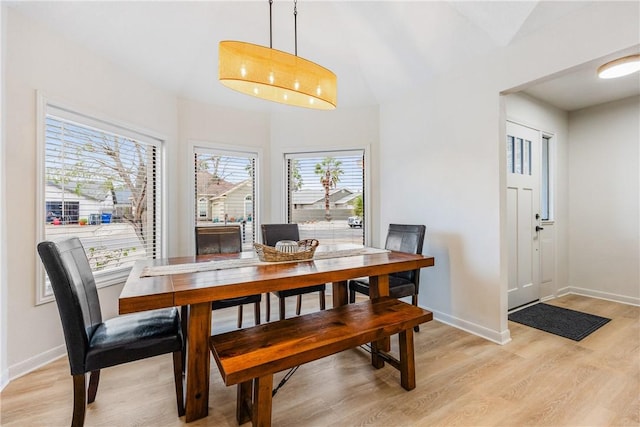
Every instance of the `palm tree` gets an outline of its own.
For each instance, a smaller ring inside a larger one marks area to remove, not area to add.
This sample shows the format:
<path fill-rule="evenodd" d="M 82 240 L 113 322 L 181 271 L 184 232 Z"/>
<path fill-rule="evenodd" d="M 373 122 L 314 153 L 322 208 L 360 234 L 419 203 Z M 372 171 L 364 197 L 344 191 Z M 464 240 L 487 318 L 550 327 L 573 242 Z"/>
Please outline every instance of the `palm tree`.
<path fill-rule="evenodd" d="M 342 162 L 332 157 L 325 157 L 322 162 L 315 165 L 315 173 L 320 176 L 320 181 L 325 191 L 325 218 L 327 221 L 331 221 L 330 206 L 330 191 L 332 188 L 336 188 L 337 184 L 340 180 L 340 175 L 344 173 L 340 168 Z"/>

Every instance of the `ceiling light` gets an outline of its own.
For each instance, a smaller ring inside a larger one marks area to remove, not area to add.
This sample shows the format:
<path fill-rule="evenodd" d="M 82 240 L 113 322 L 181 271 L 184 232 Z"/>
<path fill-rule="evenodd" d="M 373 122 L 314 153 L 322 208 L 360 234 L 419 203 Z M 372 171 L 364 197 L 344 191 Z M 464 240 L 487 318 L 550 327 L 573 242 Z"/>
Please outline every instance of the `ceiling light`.
<path fill-rule="evenodd" d="M 294 1 L 295 55 L 272 48 L 271 14 L 272 0 L 269 0 L 270 14 L 270 46 L 266 47 L 241 41 L 220 41 L 219 46 L 219 79 L 222 84 L 237 91 L 264 99 L 290 105 L 318 109 L 335 109 L 337 104 L 337 78 L 333 72 L 315 63 L 297 56 L 297 1 Z"/>
<path fill-rule="evenodd" d="M 597 71 L 599 77 L 605 79 L 621 77 L 640 71 L 640 54 L 635 54 L 611 61 L 599 67 Z"/>

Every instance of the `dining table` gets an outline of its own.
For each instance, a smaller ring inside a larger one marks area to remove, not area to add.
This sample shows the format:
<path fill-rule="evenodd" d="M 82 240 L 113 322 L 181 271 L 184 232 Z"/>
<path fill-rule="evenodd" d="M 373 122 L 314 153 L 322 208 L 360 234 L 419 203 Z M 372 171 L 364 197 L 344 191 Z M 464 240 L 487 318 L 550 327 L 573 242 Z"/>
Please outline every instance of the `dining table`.
<path fill-rule="evenodd" d="M 348 304 L 347 289 L 348 280 L 360 277 L 369 277 L 371 298 L 389 295 L 389 274 L 433 266 L 434 258 L 430 256 L 397 252 L 351 244 L 332 245 L 319 245 L 312 259 L 289 262 L 266 262 L 259 259 L 254 251 L 246 251 L 235 254 L 196 255 L 157 259 L 139 260 L 134 264 L 119 297 L 119 313 L 123 314 L 176 306 L 185 307 L 188 314 L 186 323 L 185 400 L 185 421 L 190 422 L 207 417 L 209 405 L 210 354 L 208 344 L 212 327 L 212 301 L 297 288 L 331 282 L 333 307 Z"/>

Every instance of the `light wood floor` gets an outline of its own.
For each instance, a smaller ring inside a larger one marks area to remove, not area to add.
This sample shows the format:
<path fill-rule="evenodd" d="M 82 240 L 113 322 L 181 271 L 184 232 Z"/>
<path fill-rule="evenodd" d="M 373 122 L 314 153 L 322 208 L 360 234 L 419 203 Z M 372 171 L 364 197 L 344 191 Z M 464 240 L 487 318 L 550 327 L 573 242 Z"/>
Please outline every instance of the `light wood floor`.
<path fill-rule="evenodd" d="M 351 350 L 302 366 L 273 399 L 273 425 L 281 426 L 640 426 L 640 308 L 606 301 L 577 296 L 565 296 L 550 303 L 611 318 L 611 322 L 579 343 L 510 322 L 512 342 L 501 346 L 435 321 L 425 324 L 415 336 L 417 388 L 409 393 L 399 386 L 399 372 L 389 367 L 374 371 L 363 350 Z M 184 417 L 178 418 L 175 406 L 171 356 L 158 357 L 104 370 L 96 401 L 88 407 L 86 426 L 184 426 Z M 6 426 L 66 426 L 70 424 L 72 408 L 72 384 L 66 357 L 10 383 L 1 394 L 1 425 Z M 209 417 L 190 424 L 194 426 L 235 426 L 235 387 L 225 387 L 212 360 Z M 225 312 L 215 311 L 216 330 L 233 328 L 236 311 L 232 309 Z M 305 296 L 304 311 L 317 310 L 317 297 Z M 246 309 L 245 322 L 253 324 L 252 309 Z M 285 373 L 279 373 L 273 382 L 278 383 Z"/>

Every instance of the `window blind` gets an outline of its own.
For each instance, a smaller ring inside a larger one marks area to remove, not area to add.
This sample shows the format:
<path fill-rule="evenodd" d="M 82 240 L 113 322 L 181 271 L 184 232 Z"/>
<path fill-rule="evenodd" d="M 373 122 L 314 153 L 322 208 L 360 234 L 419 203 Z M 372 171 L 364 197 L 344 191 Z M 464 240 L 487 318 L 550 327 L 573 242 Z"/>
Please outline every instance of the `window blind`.
<path fill-rule="evenodd" d="M 229 224 L 236 224 L 241 226 L 244 250 L 252 250 L 255 239 L 255 232 L 254 227 L 256 215 L 255 209 L 256 193 L 256 172 L 257 154 L 221 150 L 202 147 L 194 147 L 194 171 L 195 181 L 194 196 L 195 204 L 194 209 L 195 215 L 194 222 L 196 226 L 215 226 Z"/>
<path fill-rule="evenodd" d="M 343 243 L 364 244 L 364 239 L 366 222 L 364 217 L 365 207 L 364 189 L 365 175 L 364 153 L 361 149 L 354 151 L 336 151 L 305 153 L 290 153 L 285 156 L 287 175 L 287 221 L 299 225 L 301 239 L 312 238 L 318 239 L 322 244 Z"/>
<path fill-rule="evenodd" d="M 45 213 L 44 228 L 44 239 L 48 240 L 68 236 L 78 236 L 83 244 L 97 283 L 103 285 L 120 282 L 126 277 L 130 268 L 137 259 L 156 258 L 159 249 L 158 180 L 159 151 L 160 141 L 142 135 L 138 138 L 129 136 L 136 133 L 128 130 L 118 133 L 118 126 L 104 124 L 86 117 L 51 107 L 47 111 L 44 122 L 44 187 L 42 205 Z M 53 294 L 47 278 L 43 294 L 44 298 Z"/>

